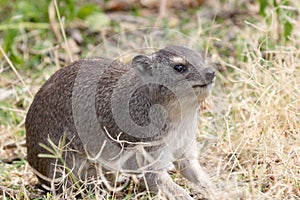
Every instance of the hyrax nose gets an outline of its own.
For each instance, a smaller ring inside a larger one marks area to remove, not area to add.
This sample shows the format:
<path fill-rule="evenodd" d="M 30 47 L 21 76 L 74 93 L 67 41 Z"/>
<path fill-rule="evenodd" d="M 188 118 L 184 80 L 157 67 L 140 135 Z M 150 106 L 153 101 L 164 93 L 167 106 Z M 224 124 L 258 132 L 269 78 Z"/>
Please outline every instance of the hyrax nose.
<path fill-rule="evenodd" d="M 214 79 L 216 75 L 215 74 L 215 69 L 211 67 L 209 67 L 205 69 L 205 75 L 206 81 L 210 81 L 209 82 L 213 80 Z"/>

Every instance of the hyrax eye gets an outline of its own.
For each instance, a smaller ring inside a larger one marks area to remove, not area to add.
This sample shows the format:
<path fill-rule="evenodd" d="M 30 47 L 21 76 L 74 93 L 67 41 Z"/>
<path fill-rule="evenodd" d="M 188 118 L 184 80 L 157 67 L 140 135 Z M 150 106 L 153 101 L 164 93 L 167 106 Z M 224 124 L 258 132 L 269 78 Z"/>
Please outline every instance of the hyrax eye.
<path fill-rule="evenodd" d="M 187 70 L 187 67 L 185 65 L 179 64 L 174 66 L 174 70 L 175 70 L 180 73 L 182 73 Z"/>

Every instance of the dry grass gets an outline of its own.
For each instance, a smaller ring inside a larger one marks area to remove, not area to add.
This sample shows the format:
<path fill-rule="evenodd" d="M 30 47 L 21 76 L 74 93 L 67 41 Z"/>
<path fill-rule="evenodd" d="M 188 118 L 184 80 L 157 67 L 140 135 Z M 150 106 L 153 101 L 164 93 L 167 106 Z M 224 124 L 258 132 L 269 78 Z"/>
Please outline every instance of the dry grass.
<path fill-rule="evenodd" d="M 295 29 L 290 41 L 284 44 L 280 42 L 278 29 L 281 25 L 275 18 L 269 26 L 263 20 L 254 24 L 248 23 L 241 28 L 230 23 L 230 33 L 234 33 L 235 42 L 241 44 L 242 48 L 233 50 L 245 56 L 243 61 L 237 60 L 234 56 L 226 57 L 222 56 L 217 48 L 210 51 L 215 62 L 219 63 L 228 73 L 220 73 L 220 81 L 217 85 L 213 96 L 210 100 L 212 119 L 203 119 L 203 131 L 208 130 L 207 138 L 211 139 L 210 149 L 207 154 L 203 157 L 204 163 L 208 163 L 209 168 L 213 173 L 216 182 L 224 185 L 228 192 L 229 199 L 241 198 L 246 199 L 300 199 L 300 193 L 300 98 L 300 61 L 299 46 L 300 38 L 297 28 L 299 24 L 299 17 L 294 22 Z M 274 47 L 269 48 L 267 42 L 261 38 L 265 38 L 274 43 Z M 233 49 L 229 41 L 226 46 Z M 298 3 L 295 7 L 300 8 Z M 236 196 L 232 194 L 237 191 Z"/>
<path fill-rule="evenodd" d="M 234 1 L 229 1 L 223 6 L 217 1 L 212 1 L 206 5 L 202 11 L 197 12 L 198 20 L 191 19 L 187 25 L 183 25 L 182 29 L 194 29 L 188 33 L 193 38 L 201 37 L 203 45 L 211 60 L 220 70 L 216 86 L 207 102 L 206 108 L 202 113 L 202 117 L 199 127 L 200 131 L 199 140 L 202 147 L 200 161 L 218 188 L 217 199 L 300 199 L 300 72 L 300 14 L 295 14 L 292 21 L 294 29 L 288 42 L 282 38 L 282 26 L 275 8 L 269 8 L 266 13 L 270 16 L 270 23 L 258 14 L 258 4 L 246 2 L 247 8 L 241 9 L 242 14 L 235 13 Z M 21 69 L 17 71 L 21 77 L 14 73 L 0 53 L 0 75 L 1 98 L 0 113 L 1 117 L 0 130 L 0 157 L 6 161 L 0 164 L 0 175 L 1 185 L 20 192 L 12 198 L 18 199 L 27 198 L 25 190 L 36 194 L 36 181 L 26 162 L 26 150 L 24 146 L 24 120 L 26 112 L 32 100 L 30 94 L 25 90 L 24 83 L 34 94 L 37 89 L 51 73 L 57 69 L 58 56 L 55 61 L 56 66 L 52 64 L 48 55 L 42 53 L 38 69 L 46 69 L 39 74 L 39 78 L 34 78 L 29 69 Z M 44 44 L 43 38 L 35 31 L 30 31 L 20 36 L 29 40 L 28 49 L 33 48 L 30 41 L 35 40 Z M 31 56 L 42 52 L 22 52 L 22 56 L 25 62 L 29 61 Z M 291 7 L 286 8 L 300 12 L 300 2 L 293 2 Z M 52 51 L 56 57 L 63 50 L 59 50 L 53 45 Z M 217 13 L 217 18 L 209 17 L 205 10 Z M 178 179 L 181 184 L 186 185 L 182 180 Z M 225 13 L 233 13 L 229 17 Z M 64 51 L 65 58 L 69 55 Z M 14 159 L 20 161 L 11 163 Z M 223 19 L 218 22 L 218 17 Z"/>

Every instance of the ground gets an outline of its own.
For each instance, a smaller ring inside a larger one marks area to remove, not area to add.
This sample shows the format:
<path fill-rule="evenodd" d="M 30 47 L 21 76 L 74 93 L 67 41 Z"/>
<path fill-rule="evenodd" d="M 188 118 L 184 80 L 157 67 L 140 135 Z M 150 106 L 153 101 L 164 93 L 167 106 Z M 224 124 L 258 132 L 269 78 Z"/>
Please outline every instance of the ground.
<path fill-rule="evenodd" d="M 216 85 L 207 101 L 202 105 L 201 116 L 199 123 L 199 132 L 200 162 L 217 188 L 216 199 L 300 199 L 300 54 L 299 50 L 300 38 L 300 3 L 296 1 L 236 1 L 232 0 L 218 1 L 167 1 L 166 6 L 158 1 L 124 1 L 118 0 L 78 2 L 74 0 L 62 1 L 36 1 L 32 2 L 0 0 L 1 4 L 0 45 L 0 165 L 0 196 L 9 199 L 54 199 L 54 195 L 41 193 L 37 186 L 38 182 L 26 160 L 26 151 L 24 122 L 26 114 L 34 95 L 42 84 L 58 69 L 78 59 L 93 56 L 118 57 L 127 63 L 132 55 L 128 52 L 123 56 L 118 55 L 120 49 L 124 52 L 129 49 L 138 47 L 141 37 L 149 38 L 149 45 L 183 44 L 193 40 L 207 58 L 207 62 L 218 70 Z M 146 197 L 147 193 L 136 193 L 128 187 L 127 191 L 117 195 L 109 194 L 104 198 L 111 199 L 125 198 L 130 199 Z M 163 40 L 150 36 L 156 29 L 148 27 L 157 27 L 169 33 L 180 32 L 180 39 L 171 35 Z M 198 194 L 175 172 L 170 172 L 174 180 L 190 191 L 196 200 Z M 136 30 L 147 27 L 147 34 Z"/>

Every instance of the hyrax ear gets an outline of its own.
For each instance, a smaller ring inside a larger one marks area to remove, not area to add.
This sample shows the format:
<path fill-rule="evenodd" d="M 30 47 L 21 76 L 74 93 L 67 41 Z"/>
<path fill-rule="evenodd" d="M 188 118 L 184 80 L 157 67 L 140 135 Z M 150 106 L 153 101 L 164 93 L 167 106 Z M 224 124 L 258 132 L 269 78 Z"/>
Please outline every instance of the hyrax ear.
<path fill-rule="evenodd" d="M 144 77 L 148 77 L 153 75 L 152 70 L 151 62 L 151 58 L 149 56 L 145 55 L 136 55 L 132 60 L 132 67 L 136 70 L 138 74 Z"/>

